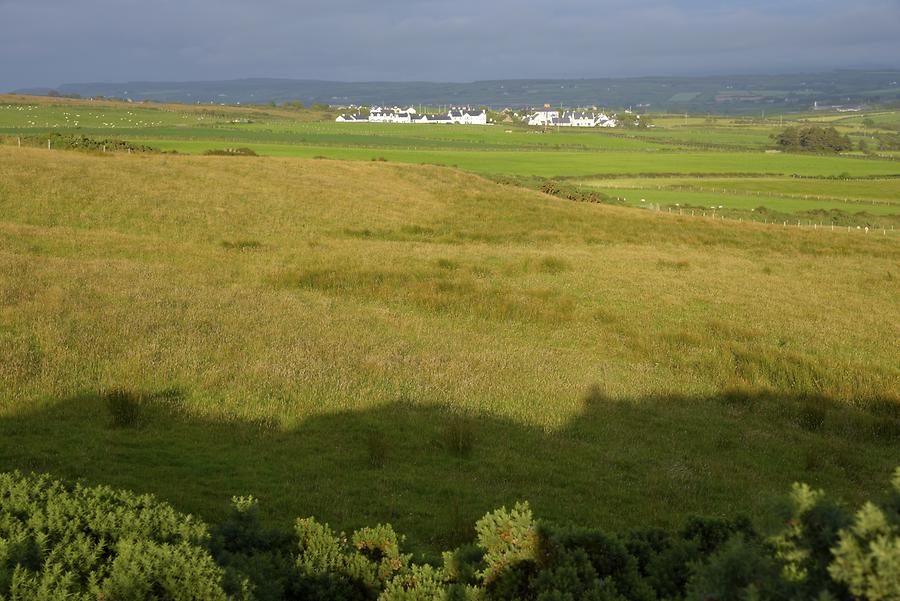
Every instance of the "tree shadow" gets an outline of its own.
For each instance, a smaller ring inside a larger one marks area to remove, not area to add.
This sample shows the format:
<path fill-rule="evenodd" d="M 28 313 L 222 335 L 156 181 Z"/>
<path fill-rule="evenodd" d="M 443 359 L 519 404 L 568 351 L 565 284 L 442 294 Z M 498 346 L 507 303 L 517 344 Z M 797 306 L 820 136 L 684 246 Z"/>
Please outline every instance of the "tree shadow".
<path fill-rule="evenodd" d="M 138 393 L 140 418 L 131 426 L 116 426 L 103 395 L 92 392 L 45 404 L 31 412 L 0 417 L 0 470 L 48 472 L 58 477 L 154 493 L 178 508 L 213 522 L 220 520 L 232 495 L 255 495 L 268 521 L 286 526 L 296 517 L 313 516 L 343 530 L 388 521 L 408 537 L 411 549 L 428 550 L 451 547 L 472 538 L 472 524 L 487 511 L 527 499 L 541 518 L 615 530 L 642 525 L 672 526 L 691 514 L 720 515 L 748 514 L 765 527 L 793 481 L 804 480 L 854 504 L 877 495 L 895 464 L 900 442 L 900 404 L 894 398 L 870 399 L 853 407 L 819 396 L 795 396 L 758 392 L 728 392 L 708 397 L 655 396 L 637 399 L 610 399 L 597 388 L 585 393 L 583 411 L 559 430 L 549 431 L 487 414 L 467 415 L 446 407 L 401 400 L 362 411 L 345 411 L 312 417 L 290 430 L 268 421 L 224 421 L 199 418 L 184 409 L 183 392 L 173 389 Z"/>

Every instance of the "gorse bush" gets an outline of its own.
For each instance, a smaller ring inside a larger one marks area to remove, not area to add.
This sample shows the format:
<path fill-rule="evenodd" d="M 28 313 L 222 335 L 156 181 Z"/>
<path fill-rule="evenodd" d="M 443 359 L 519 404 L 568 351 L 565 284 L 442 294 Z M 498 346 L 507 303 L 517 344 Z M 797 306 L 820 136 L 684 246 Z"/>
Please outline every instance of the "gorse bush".
<path fill-rule="evenodd" d="M 182 601 L 227 599 L 221 585 L 222 571 L 208 551 L 209 534 L 205 525 L 188 515 L 181 514 L 150 496 L 143 496 L 104 487 L 66 486 L 45 476 L 23 476 L 18 473 L 0 474 L 0 600 L 98 599 L 121 600 L 167 599 Z"/>
<path fill-rule="evenodd" d="M 213 529 L 153 498 L 103 487 L 67 486 L 42 475 L 0 474 L 0 601 L 65 599 L 118 601 L 161 600 L 213 600 L 272 601 L 290 599 L 380 601 L 431 600 L 752 601 L 848 600 L 885 601 L 900 599 L 900 467 L 894 474 L 892 496 L 880 505 L 867 502 L 855 516 L 807 485 L 794 485 L 786 527 L 774 537 L 763 537 L 747 519 L 692 518 L 677 532 L 648 528 L 616 536 L 589 529 L 565 527 L 538 522 L 526 502 L 491 512 L 475 523 L 476 539 L 431 561 L 417 561 L 403 549 L 403 539 L 387 524 L 358 530 L 349 536 L 311 518 L 297 519 L 292 532 L 264 526 L 254 497 L 234 497 L 226 520 Z"/>

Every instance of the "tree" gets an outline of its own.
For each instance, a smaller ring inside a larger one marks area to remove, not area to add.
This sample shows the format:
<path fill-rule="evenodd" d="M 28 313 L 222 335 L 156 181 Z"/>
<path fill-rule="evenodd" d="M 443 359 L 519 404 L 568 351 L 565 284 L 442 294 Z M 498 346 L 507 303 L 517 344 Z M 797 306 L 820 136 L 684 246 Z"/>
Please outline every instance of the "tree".
<path fill-rule="evenodd" d="M 780 133 L 773 136 L 776 146 L 784 150 L 824 153 L 836 153 L 853 149 L 853 145 L 848 136 L 842 135 L 833 127 L 812 126 L 804 128 L 788 127 Z"/>

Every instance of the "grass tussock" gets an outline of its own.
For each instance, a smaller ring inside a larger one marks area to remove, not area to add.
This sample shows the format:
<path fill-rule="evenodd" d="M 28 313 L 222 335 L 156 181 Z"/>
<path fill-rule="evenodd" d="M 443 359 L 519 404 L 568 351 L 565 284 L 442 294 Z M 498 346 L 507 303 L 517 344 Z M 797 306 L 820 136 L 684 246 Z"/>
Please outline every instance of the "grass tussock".
<path fill-rule="evenodd" d="M 476 444 L 477 424 L 476 420 L 472 417 L 456 415 L 451 417 L 447 423 L 443 425 L 442 438 L 443 447 L 452 455 L 459 458 L 467 458 L 471 457 Z"/>
<path fill-rule="evenodd" d="M 221 243 L 222 248 L 226 250 L 242 252 L 247 251 L 255 251 L 263 248 L 263 244 L 259 240 L 243 239 L 237 240 L 223 240 Z"/>
<path fill-rule="evenodd" d="M 539 261 L 539 270 L 544 273 L 553 274 L 559 274 L 569 269 L 569 263 L 561 258 L 553 256 L 546 256 Z"/>
<path fill-rule="evenodd" d="M 388 437 L 384 432 L 377 430 L 369 432 L 366 437 L 366 447 L 369 466 L 380 469 L 387 465 L 389 458 L 391 445 Z"/>
<path fill-rule="evenodd" d="M 102 397 L 113 427 L 118 428 L 131 428 L 139 425 L 142 417 L 142 407 L 144 402 L 140 395 L 130 391 L 121 389 L 117 389 L 103 393 Z"/>
<path fill-rule="evenodd" d="M 690 267 L 690 263 L 685 260 L 673 260 L 661 259 L 657 261 L 657 267 L 661 269 L 669 269 L 678 271 L 681 270 L 685 270 Z"/>

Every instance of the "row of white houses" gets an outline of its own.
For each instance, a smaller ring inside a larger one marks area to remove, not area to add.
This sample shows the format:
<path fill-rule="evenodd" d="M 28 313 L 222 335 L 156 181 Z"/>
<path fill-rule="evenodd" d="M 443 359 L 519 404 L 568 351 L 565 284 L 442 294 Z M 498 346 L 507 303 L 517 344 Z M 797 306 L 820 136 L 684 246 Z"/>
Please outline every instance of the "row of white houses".
<path fill-rule="evenodd" d="M 562 111 L 546 108 L 536 111 L 527 117 L 527 125 L 538 126 L 567 127 L 616 127 L 617 123 L 615 118 L 607 116 L 605 113 L 591 113 L 580 111 Z"/>
<path fill-rule="evenodd" d="M 488 123 L 486 111 L 482 109 L 474 110 L 467 108 L 452 107 L 446 114 L 419 114 L 414 107 L 405 108 L 397 107 L 387 108 L 373 107 L 368 115 L 362 114 L 341 114 L 336 118 L 336 122 L 410 123 L 461 124 L 484 125 Z M 615 117 L 611 117 L 602 112 L 597 113 L 581 111 L 560 111 L 546 106 L 526 116 L 525 121 L 531 126 L 554 127 L 616 127 L 618 124 Z"/>
<path fill-rule="evenodd" d="M 368 115 L 359 114 L 341 115 L 336 118 L 336 122 L 369 122 L 392 123 L 421 123 L 482 125 L 487 125 L 487 113 L 484 109 L 475 110 L 464 108 L 452 108 L 445 114 L 419 114 L 412 106 L 406 109 L 373 107 Z"/>

